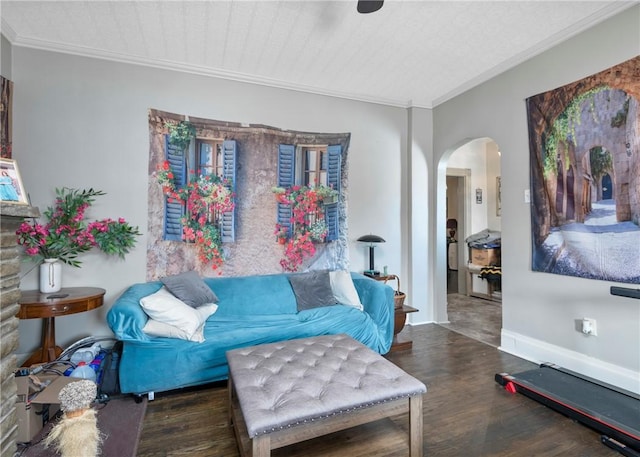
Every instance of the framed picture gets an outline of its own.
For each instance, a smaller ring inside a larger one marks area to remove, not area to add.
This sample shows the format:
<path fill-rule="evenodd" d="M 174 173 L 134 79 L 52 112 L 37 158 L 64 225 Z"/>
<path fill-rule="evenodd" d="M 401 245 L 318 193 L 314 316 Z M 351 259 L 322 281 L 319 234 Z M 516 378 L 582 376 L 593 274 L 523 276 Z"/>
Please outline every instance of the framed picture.
<path fill-rule="evenodd" d="M 1 76 L 0 77 L 0 157 L 5 158 L 12 158 L 12 101 L 13 83 L 9 80 Z"/>
<path fill-rule="evenodd" d="M 16 161 L 12 159 L 0 158 L 0 201 L 4 203 L 23 204 L 28 204 L 27 195 L 24 189 Z"/>

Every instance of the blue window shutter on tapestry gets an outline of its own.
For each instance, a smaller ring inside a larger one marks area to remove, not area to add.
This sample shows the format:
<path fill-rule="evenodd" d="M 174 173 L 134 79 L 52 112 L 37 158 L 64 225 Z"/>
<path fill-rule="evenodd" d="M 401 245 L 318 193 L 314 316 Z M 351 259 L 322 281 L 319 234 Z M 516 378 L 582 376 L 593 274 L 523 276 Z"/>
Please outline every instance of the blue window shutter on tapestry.
<path fill-rule="evenodd" d="M 163 238 L 166 240 L 182 241 L 182 226 L 181 221 L 184 211 L 184 206 L 181 202 L 173 201 L 169 201 L 169 197 L 165 197 L 165 207 L 164 230 Z M 186 167 L 186 162 L 184 152 L 169 142 L 169 135 L 165 135 L 165 145 L 166 157 L 174 176 L 174 183 L 177 188 L 185 185 L 187 176 Z"/>
<path fill-rule="evenodd" d="M 341 191 L 340 187 L 341 181 L 341 145 L 330 145 L 327 149 L 328 162 L 327 173 L 327 184 L 335 190 L 337 191 L 339 196 Z M 338 208 L 340 197 L 337 202 L 325 205 L 325 223 L 327 224 L 328 230 L 326 240 L 331 241 L 338 239 L 339 231 Z"/>
<path fill-rule="evenodd" d="M 292 145 L 287 145 L 279 144 L 277 186 L 283 188 L 288 188 L 293 186 L 295 181 L 295 147 Z M 290 236 L 292 235 L 291 219 L 292 215 L 292 209 L 290 205 L 277 202 L 277 222 L 281 227 L 285 228 Z"/>
<path fill-rule="evenodd" d="M 225 140 L 223 143 L 223 178 L 230 183 L 230 190 L 235 194 L 236 172 L 236 166 L 237 146 L 235 140 Z M 224 243 L 235 241 L 235 206 L 232 211 L 224 212 L 222 215 L 220 227 L 221 231 L 221 241 Z"/>

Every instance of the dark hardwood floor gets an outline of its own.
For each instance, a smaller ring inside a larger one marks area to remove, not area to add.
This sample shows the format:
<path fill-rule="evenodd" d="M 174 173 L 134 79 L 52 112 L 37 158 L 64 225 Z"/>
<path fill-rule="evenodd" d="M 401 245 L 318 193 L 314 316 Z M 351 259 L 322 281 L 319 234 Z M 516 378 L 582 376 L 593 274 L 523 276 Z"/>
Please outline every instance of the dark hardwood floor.
<path fill-rule="evenodd" d="M 536 367 L 531 363 L 499 351 L 492 346 L 435 324 L 408 327 L 404 330 L 413 340 L 413 349 L 390 353 L 387 358 L 424 382 L 428 389 L 423 401 L 424 433 L 424 455 L 436 457 L 515 456 L 553 456 L 592 457 L 621 455 L 600 443 L 598 433 L 520 394 L 510 394 L 494 381 L 494 375 L 500 372 L 515 373 Z M 237 457 L 238 453 L 233 433 L 227 424 L 227 389 L 224 383 L 201 388 L 158 395 L 148 406 L 138 450 L 139 457 L 176 456 L 217 457 Z M 408 455 L 407 415 L 400 415 L 274 451 L 274 457 L 330 457 L 387 457 Z"/>
<path fill-rule="evenodd" d="M 479 298 L 469 297 L 465 295 L 456 293 L 451 293 L 447 295 L 447 307 L 449 322 L 448 324 L 442 324 L 444 327 L 485 343 L 497 348 L 500 344 L 502 321 L 502 306 L 500 302 Z"/>

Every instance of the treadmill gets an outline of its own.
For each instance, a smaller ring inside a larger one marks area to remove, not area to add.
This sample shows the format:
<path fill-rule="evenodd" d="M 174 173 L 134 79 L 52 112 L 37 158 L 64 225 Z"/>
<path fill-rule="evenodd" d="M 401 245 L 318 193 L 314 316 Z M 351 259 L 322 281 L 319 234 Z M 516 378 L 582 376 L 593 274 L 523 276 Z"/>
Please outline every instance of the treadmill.
<path fill-rule="evenodd" d="M 628 457 L 640 457 L 640 395 L 608 384 L 546 362 L 535 369 L 512 375 L 505 373 L 495 374 L 495 381 L 511 393 L 521 393 L 601 433 L 602 443 Z M 618 287 L 611 287 L 611 294 L 640 299 L 640 289 L 636 290 Z"/>

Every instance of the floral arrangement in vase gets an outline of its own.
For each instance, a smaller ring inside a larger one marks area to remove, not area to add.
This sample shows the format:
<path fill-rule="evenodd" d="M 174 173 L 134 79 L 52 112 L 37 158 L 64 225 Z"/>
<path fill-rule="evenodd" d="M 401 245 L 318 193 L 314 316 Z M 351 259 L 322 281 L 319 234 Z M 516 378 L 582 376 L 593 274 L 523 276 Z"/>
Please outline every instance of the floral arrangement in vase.
<path fill-rule="evenodd" d="M 220 230 L 218 224 L 221 213 L 234 210 L 234 196 L 227 181 L 212 175 L 201 175 L 189 181 L 185 186 L 177 187 L 168 161 L 164 161 L 158 168 L 156 172 L 156 177 L 169 201 L 178 201 L 184 204 L 186 209 L 185 215 L 181 220 L 183 231 L 182 237 L 184 241 L 193 243 L 198 247 L 198 259 L 205 264 L 210 263 L 214 270 L 220 267 L 224 261 L 224 254 L 221 244 Z"/>
<path fill-rule="evenodd" d="M 290 234 L 286 228 L 277 223 L 274 233 L 280 243 L 284 245 L 284 252 L 280 264 L 284 271 L 297 271 L 305 259 L 313 257 L 316 252 L 316 244 L 324 242 L 328 233 L 328 229 L 325 222 L 324 205 L 337 201 L 338 192 L 328 186 L 320 185 L 313 187 L 296 185 L 288 188 L 276 187 L 272 189 L 276 197 L 277 202 L 291 206 L 292 212 L 290 221 L 292 229 Z"/>
<path fill-rule="evenodd" d="M 133 227 L 122 218 L 115 220 L 109 218 L 86 223 L 85 218 L 85 212 L 95 200 L 95 197 L 105 195 L 104 192 L 92 189 L 84 190 L 65 188 L 56 189 L 56 197 L 54 206 L 47 208 L 43 214 L 49 220 L 44 225 L 35 221 L 31 224 L 26 222 L 22 223 L 16 232 L 18 244 L 23 246 L 27 255 L 37 262 L 41 262 L 46 259 L 55 259 L 74 267 L 80 267 L 81 263 L 78 259 L 78 255 L 91 249 L 96 248 L 108 255 L 116 255 L 122 259 L 135 245 L 137 236 L 141 234 L 137 227 Z"/>

